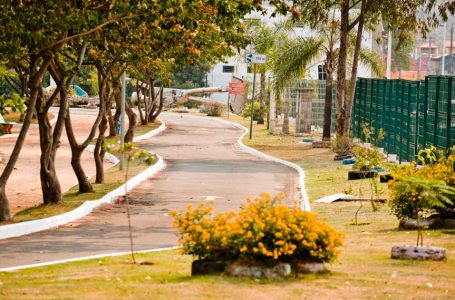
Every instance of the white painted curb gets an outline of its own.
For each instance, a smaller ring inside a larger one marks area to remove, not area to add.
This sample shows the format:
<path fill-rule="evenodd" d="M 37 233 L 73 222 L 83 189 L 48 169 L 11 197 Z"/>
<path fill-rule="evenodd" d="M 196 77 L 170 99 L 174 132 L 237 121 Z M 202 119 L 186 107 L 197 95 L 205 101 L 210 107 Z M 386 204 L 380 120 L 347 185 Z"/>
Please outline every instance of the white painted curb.
<path fill-rule="evenodd" d="M 96 200 L 90 200 L 85 202 L 77 208 L 66 213 L 42 219 L 6 225 L 0 226 L 0 240 L 3 239 L 17 237 L 57 227 L 68 223 L 85 216 L 92 212 L 97 207 L 103 204 L 112 203 L 119 196 L 124 195 L 125 185 L 121 185 L 121 186 L 108 193 L 100 199 Z M 166 167 L 166 165 L 162 157 L 157 155 L 158 159 L 157 163 L 135 176 L 127 182 L 127 191 L 129 191 L 143 181 L 152 176 Z M 159 133 L 165 130 L 164 122 L 160 121 L 162 125 L 156 129 L 136 138 L 143 140 Z M 112 162 L 115 166 L 119 161 L 118 158 L 109 153 L 105 153 L 105 158 Z M 94 145 L 90 145 L 84 150 L 91 152 L 94 150 Z"/>
<path fill-rule="evenodd" d="M 189 117 L 202 118 L 219 121 L 219 122 L 231 125 L 244 131 L 237 141 L 240 148 L 243 151 L 265 159 L 271 161 L 277 162 L 285 165 L 296 170 L 298 172 L 299 176 L 300 195 L 302 200 L 301 205 L 301 209 L 305 211 L 311 211 L 311 207 L 305 186 L 304 181 L 305 175 L 303 169 L 299 166 L 295 164 L 266 154 L 243 144 L 242 139 L 249 131 L 247 128 L 235 122 L 216 118 L 210 117 L 189 115 Z"/>
<path fill-rule="evenodd" d="M 124 195 L 125 189 L 125 184 L 108 193 L 100 199 L 86 201 L 77 208 L 66 213 L 42 219 L 1 226 L 0 227 L 0 239 L 4 239 L 8 238 L 17 237 L 57 227 L 68 223 L 85 216 L 92 212 L 97 207 L 103 204 L 114 202 L 118 196 Z M 127 182 L 127 191 L 129 191 L 143 181 L 165 168 L 166 164 L 161 156 L 157 155 L 159 161 L 149 168 L 135 176 Z"/>
<path fill-rule="evenodd" d="M 108 160 L 114 165 L 118 164 L 120 162 L 118 158 L 110 153 L 108 152 L 106 152 L 104 156 L 104 158 Z M 84 150 L 88 152 L 93 153 L 95 148 L 95 145 L 89 144 Z"/>
<path fill-rule="evenodd" d="M 157 128 L 145 134 L 140 136 L 134 137 L 133 142 L 137 142 L 145 140 L 150 138 L 162 132 L 166 129 L 165 123 L 159 118 L 157 118 L 161 123 L 161 125 Z"/>
<path fill-rule="evenodd" d="M 128 255 L 132 252 L 126 250 L 125 252 L 121 252 L 102 254 L 90 256 L 81 257 L 68 259 L 53 261 L 40 263 L 25 265 L 11 267 L 1 268 L 0 272 L 8 272 L 31 268 L 47 266 L 59 264 L 89 260 L 107 257 L 115 257 L 119 256 Z M 176 247 L 171 247 L 151 249 L 146 250 L 134 251 L 135 254 L 140 253 L 148 253 L 164 251 L 168 250 L 172 250 L 180 248 L 180 246 L 174 246 Z"/>
<path fill-rule="evenodd" d="M 277 162 L 285 165 L 296 170 L 299 175 L 299 182 L 301 198 L 303 200 L 300 205 L 302 210 L 307 211 L 311 211 L 311 207 L 305 186 L 304 179 L 305 175 L 303 169 L 299 166 L 295 164 L 266 154 L 255 149 L 245 145 L 242 141 L 243 137 L 250 131 L 247 128 L 235 122 L 218 119 L 216 119 L 222 122 L 225 122 L 232 125 L 237 127 L 243 130 L 244 132 L 239 138 L 237 142 L 240 147 L 243 151 L 263 158 L 267 160 Z"/>

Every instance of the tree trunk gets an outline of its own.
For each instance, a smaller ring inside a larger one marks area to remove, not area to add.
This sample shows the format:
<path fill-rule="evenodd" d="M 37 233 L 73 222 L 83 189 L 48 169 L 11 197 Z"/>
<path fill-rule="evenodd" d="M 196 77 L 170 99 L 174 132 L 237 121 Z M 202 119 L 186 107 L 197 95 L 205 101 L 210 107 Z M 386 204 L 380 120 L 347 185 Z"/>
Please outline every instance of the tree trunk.
<path fill-rule="evenodd" d="M 128 128 L 125 134 L 125 138 L 124 139 L 125 143 L 132 143 L 134 138 L 134 133 L 136 126 L 137 120 L 137 116 L 135 112 L 131 109 L 128 103 L 126 103 L 125 108 L 125 112 L 128 118 Z"/>
<path fill-rule="evenodd" d="M 155 122 L 156 119 L 162 111 L 162 110 L 164 106 L 164 95 L 163 91 L 164 87 L 162 85 L 159 92 L 159 97 L 160 101 L 159 106 L 157 111 L 152 115 L 151 116 L 149 120 L 151 122 Z"/>
<path fill-rule="evenodd" d="M 269 111 L 269 115 L 268 119 L 269 121 L 269 125 L 268 127 L 269 133 L 274 134 L 276 123 L 276 98 L 275 93 L 273 89 L 270 89 L 270 95 L 269 93 L 270 100 Z"/>
<path fill-rule="evenodd" d="M 96 169 L 96 178 L 95 182 L 99 184 L 104 182 L 104 168 L 103 164 L 104 158 L 104 149 L 103 151 L 104 141 L 105 137 L 104 134 L 107 128 L 108 121 L 106 115 L 103 115 L 103 116 L 99 125 L 99 133 L 95 146 L 94 153 L 94 157 Z"/>
<path fill-rule="evenodd" d="M 141 89 L 142 90 L 141 86 L 139 86 L 139 81 L 137 81 L 136 89 L 137 101 L 138 110 L 141 124 L 143 125 L 147 125 L 147 114 L 146 116 L 147 107 L 145 106 L 144 105 L 145 115 L 143 114 L 142 109 Z M 146 104 L 146 101 L 143 103 Z"/>
<path fill-rule="evenodd" d="M 264 116 L 265 90 L 265 82 L 266 80 L 265 71 L 262 71 L 260 74 L 260 96 L 259 98 L 260 102 L 260 106 L 259 111 L 257 124 L 264 124 Z"/>
<path fill-rule="evenodd" d="M 104 183 L 104 168 L 103 164 L 104 158 L 104 148 L 103 150 L 105 136 L 105 132 L 108 125 L 108 121 L 107 114 L 110 113 L 111 101 L 109 86 L 107 79 L 109 75 L 109 72 L 105 72 L 103 75 L 103 71 L 98 67 L 99 88 L 99 92 L 100 104 L 101 101 L 105 102 L 104 109 L 102 112 L 101 120 L 98 126 L 98 135 L 95 146 L 94 153 L 94 157 L 96 169 L 96 176 L 95 183 Z"/>
<path fill-rule="evenodd" d="M 350 132 L 350 126 L 352 110 L 354 99 L 356 82 L 358 67 L 359 57 L 361 48 L 362 36 L 364 27 L 365 13 L 364 14 L 365 9 L 366 1 L 362 0 L 361 9 L 359 17 L 359 21 L 357 31 L 355 49 L 352 68 L 350 84 L 348 101 L 347 102 L 345 115 L 343 135 L 349 138 Z"/>
<path fill-rule="evenodd" d="M 61 96 L 61 104 L 58 119 L 53 131 L 47 116 L 48 109 L 43 109 L 38 114 L 40 138 L 40 147 L 41 151 L 40 162 L 40 175 L 43 199 L 43 204 L 58 203 L 62 201 L 62 195 L 61 188 L 55 168 L 55 164 L 56 144 L 59 143 L 61 130 L 66 113 L 61 113 L 62 109 L 66 111 L 66 107 L 63 102 Z"/>
<path fill-rule="evenodd" d="M 77 143 L 72 126 L 70 113 L 68 109 L 67 116 L 65 122 L 65 126 L 71 150 L 71 163 L 74 172 L 77 178 L 79 187 L 79 193 L 83 193 L 92 192 L 93 188 L 85 173 L 85 172 L 81 164 L 81 156 L 83 151 L 87 146 L 83 147 Z M 89 138 L 91 139 L 94 137 L 92 136 Z"/>
<path fill-rule="evenodd" d="M 336 106 L 336 129 L 337 137 L 341 137 L 343 134 L 343 129 L 345 114 L 344 106 L 346 83 L 346 67 L 347 55 L 349 24 L 349 0 L 343 0 L 341 5 L 340 36 L 339 57 L 338 61 L 337 76 Z"/>
<path fill-rule="evenodd" d="M 81 163 L 81 156 L 84 150 L 95 136 L 97 127 L 98 127 L 104 114 L 105 108 L 105 101 L 100 101 L 99 113 L 92 127 L 88 137 L 86 139 L 82 144 L 78 144 L 77 140 L 76 140 L 72 126 L 70 112 L 67 112 L 67 116 L 65 122 L 65 126 L 72 154 L 71 163 L 76 176 L 78 180 L 79 189 L 79 193 L 86 193 L 94 191 L 92 185 L 86 175 Z"/>
<path fill-rule="evenodd" d="M 333 52 L 327 52 L 325 65 L 326 73 L 325 99 L 324 106 L 324 110 L 323 133 L 323 141 L 331 141 L 331 132 L 332 110 L 332 104 L 333 82 Z"/>
<path fill-rule="evenodd" d="M 109 137 L 112 137 L 117 136 L 116 128 L 116 124 L 117 124 L 120 117 L 120 103 L 118 106 L 116 103 L 116 110 L 114 116 L 112 116 L 112 112 L 111 110 L 112 106 L 110 103 L 109 107 L 106 107 L 106 117 L 108 122 L 109 128 Z"/>
<path fill-rule="evenodd" d="M 290 101 L 288 92 L 288 88 L 284 94 L 284 98 L 282 103 L 284 104 L 284 115 L 282 127 L 282 133 L 287 135 L 288 133 L 289 135 L 289 121 L 290 105 Z"/>
<path fill-rule="evenodd" d="M 8 199 L 6 195 L 6 184 L 13 170 L 18 158 L 25 140 L 35 110 L 34 109 L 42 83 L 43 75 L 47 68 L 52 58 L 44 58 L 40 64 L 39 62 L 39 58 L 31 56 L 30 60 L 30 78 L 28 85 L 30 91 L 29 102 L 29 108 L 26 113 L 20 132 L 8 161 L 0 177 L 0 221 L 7 221 L 11 219 Z"/>

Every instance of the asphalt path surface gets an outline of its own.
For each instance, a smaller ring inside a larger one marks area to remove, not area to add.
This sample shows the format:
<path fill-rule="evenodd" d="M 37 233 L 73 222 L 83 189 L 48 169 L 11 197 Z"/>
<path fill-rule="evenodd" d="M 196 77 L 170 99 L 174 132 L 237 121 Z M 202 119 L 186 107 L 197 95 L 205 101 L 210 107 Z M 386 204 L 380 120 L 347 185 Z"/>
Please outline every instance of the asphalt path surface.
<path fill-rule="evenodd" d="M 273 195 L 282 192 L 288 194 L 286 202 L 298 198 L 297 186 L 298 182 L 297 173 L 289 167 L 242 152 L 235 143 L 243 131 L 234 126 L 210 119 L 187 115 L 163 114 L 159 117 L 166 123 L 167 128 L 165 132 L 142 143 L 142 147 L 162 155 L 167 164 L 166 169 L 142 183 L 129 193 L 132 205 L 132 223 L 134 235 L 135 250 L 141 250 L 175 246 L 177 242 L 170 212 L 176 209 L 184 209 L 189 204 L 193 204 L 214 199 L 216 211 L 238 210 L 245 197 L 254 197 L 263 191 Z M 58 228 L 17 238 L 0 240 L 0 268 L 40 263 L 58 260 L 125 251 L 129 250 L 126 210 L 124 205 L 106 205 L 84 218 Z"/>

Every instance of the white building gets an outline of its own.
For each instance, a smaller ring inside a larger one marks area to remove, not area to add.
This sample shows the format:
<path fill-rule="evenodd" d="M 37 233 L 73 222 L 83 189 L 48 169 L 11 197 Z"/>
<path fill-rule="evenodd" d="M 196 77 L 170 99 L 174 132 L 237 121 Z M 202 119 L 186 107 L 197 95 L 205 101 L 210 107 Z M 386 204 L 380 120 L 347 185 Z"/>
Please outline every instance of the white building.
<path fill-rule="evenodd" d="M 252 82 L 253 78 L 253 70 L 249 68 L 245 62 L 245 58 L 240 56 L 230 57 L 226 61 L 217 63 L 210 71 L 207 76 L 207 82 L 209 87 L 216 87 L 227 88 L 228 85 L 233 75 L 239 78 L 247 79 Z M 321 57 L 314 62 L 310 68 L 305 79 L 311 79 L 320 80 L 324 79 L 324 71 L 323 67 L 324 63 L 324 57 Z M 367 32 L 363 34 L 362 47 L 373 49 L 379 52 L 379 47 L 376 42 L 377 34 L 379 33 Z M 282 21 L 285 17 L 276 17 L 264 16 L 259 13 L 253 13 L 245 17 L 248 19 L 258 19 L 272 27 L 278 22 Z M 371 71 L 362 64 L 359 64 L 358 77 L 371 78 Z M 313 36 L 317 34 L 308 28 L 296 28 L 296 35 L 303 36 Z M 220 93 L 216 94 L 212 94 L 211 98 L 227 101 L 228 97 L 228 93 Z M 256 80 L 260 80 L 258 74 Z"/>

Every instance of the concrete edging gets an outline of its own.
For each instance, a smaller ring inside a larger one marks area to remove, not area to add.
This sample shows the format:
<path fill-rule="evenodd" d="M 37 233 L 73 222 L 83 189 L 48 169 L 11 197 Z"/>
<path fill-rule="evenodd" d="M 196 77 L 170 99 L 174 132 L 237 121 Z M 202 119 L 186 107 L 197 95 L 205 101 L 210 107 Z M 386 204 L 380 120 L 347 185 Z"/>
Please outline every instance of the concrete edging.
<path fill-rule="evenodd" d="M 137 142 L 142 141 L 146 139 L 150 138 L 162 132 L 166 129 L 166 126 L 164 122 L 159 118 L 156 119 L 161 122 L 161 125 L 157 128 L 151 131 L 140 136 L 135 137 L 133 138 L 133 142 Z"/>
<path fill-rule="evenodd" d="M 130 179 L 127 183 L 120 186 L 114 190 L 97 200 L 88 200 L 74 210 L 58 215 L 42 219 L 35 220 L 12 224 L 0 226 L 0 240 L 3 239 L 17 237 L 45 230 L 57 227 L 68 223 L 85 216 L 92 212 L 97 207 L 103 204 L 111 203 L 119 196 L 124 195 L 126 186 L 128 192 L 143 181 L 152 176 L 166 167 L 166 165 L 163 158 L 156 154 L 159 160 L 152 166 Z M 164 122 L 160 121 L 162 125 L 156 129 L 144 135 L 137 137 L 140 140 L 149 138 L 165 130 Z M 110 160 L 114 165 L 119 162 L 118 158 L 109 153 L 106 153 L 106 159 Z M 94 147 L 93 144 L 86 148 L 86 151 L 93 151 Z"/>
<path fill-rule="evenodd" d="M 267 160 L 276 162 L 287 166 L 294 169 L 298 172 L 299 176 L 300 195 L 302 200 L 301 205 L 301 209 L 307 211 L 311 211 L 311 207 L 305 186 L 304 181 L 305 175 L 303 169 L 299 166 L 295 164 L 266 154 L 243 144 L 242 138 L 250 131 L 242 125 L 235 122 L 216 118 L 203 116 L 198 116 L 188 115 L 191 117 L 196 117 L 209 119 L 218 121 L 219 122 L 231 125 L 244 131 L 237 141 L 237 143 L 242 151 L 263 158 Z"/>
<path fill-rule="evenodd" d="M 127 255 L 131 253 L 130 251 L 125 251 L 123 252 L 117 252 L 113 253 L 103 254 L 73 258 L 53 261 L 33 264 L 17 266 L 12 267 L 0 268 L 0 272 L 9 272 L 38 267 L 48 266 L 53 265 L 67 263 L 72 262 L 76 262 L 94 259 L 108 257 L 115 257 L 120 256 Z M 177 249 L 182 247 L 178 246 L 173 246 L 175 247 L 170 247 L 151 249 L 144 250 L 134 251 L 135 254 L 139 253 L 149 253 Z"/>

